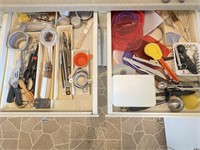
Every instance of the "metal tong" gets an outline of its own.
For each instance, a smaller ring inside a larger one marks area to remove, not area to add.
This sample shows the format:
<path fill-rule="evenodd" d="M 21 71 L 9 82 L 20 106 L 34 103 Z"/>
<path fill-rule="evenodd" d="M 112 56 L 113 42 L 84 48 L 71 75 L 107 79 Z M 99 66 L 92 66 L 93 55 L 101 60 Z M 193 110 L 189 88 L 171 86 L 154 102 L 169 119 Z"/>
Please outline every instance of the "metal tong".
<path fill-rule="evenodd" d="M 151 74 L 155 76 L 156 80 L 160 81 L 164 81 L 169 82 L 167 78 L 166 78 L 164 74 L 159 71 L 152 68 L 148 66 L 146 66 L 148 65 L 159 67 L 161 67 L 158 63 L 151 61 L 150 61 L 140 58 L 133 56 L 131 60 L 131 58 L 123 57 L 123 60 L 129 63 L 132 67 L 133 68 L 137 70 L 138 71 L 139 71 L 143 72 L 147 74 Z M 144 64 L 142 63 L 146 63 Z M 146 64 L 148 64 L 146 65 L 145 64 Z"/>
<path fill-rule="evenodd" d="M 65 90 L 66 88 L 66 94 L 69 95 L 70 95 L 70 89 L 69 76 L 71 73 L 71 44 L 70 37 L 68 40 L 64 32 L 62 34 L 61 44 L 60 57 L 61 76 L 62 78 L 62 85 Z"/>

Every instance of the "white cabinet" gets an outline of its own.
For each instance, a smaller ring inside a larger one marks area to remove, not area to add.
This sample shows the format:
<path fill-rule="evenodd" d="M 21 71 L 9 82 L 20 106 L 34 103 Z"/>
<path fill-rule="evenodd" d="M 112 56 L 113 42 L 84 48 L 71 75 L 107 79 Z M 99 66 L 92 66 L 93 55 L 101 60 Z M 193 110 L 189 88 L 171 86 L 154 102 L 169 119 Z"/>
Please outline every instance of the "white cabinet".
<path fill-rule="evenodd" d="M 196 150 L 200 149 L 200 119 L 198 118 L 165 118 L 164 121 L 165 130 L 167 146 L 169 150 L 172 149 L 180 150 L 183 149 L 192 150 Z"/>

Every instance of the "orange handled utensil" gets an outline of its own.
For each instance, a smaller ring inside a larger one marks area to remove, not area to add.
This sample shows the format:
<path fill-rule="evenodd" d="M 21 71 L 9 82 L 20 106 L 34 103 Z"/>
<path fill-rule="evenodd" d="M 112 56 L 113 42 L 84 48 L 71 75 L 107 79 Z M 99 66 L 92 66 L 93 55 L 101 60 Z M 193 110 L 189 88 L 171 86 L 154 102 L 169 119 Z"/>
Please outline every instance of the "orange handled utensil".
<path fill-rule="evenodd" d="M 174 82 L 179 83 L 180 81 L 177 76 L 173 71 L 168 65 L 162 58 L 162 54 L 163 55 L 161 50 L 158 44 L 154 43 L 150 43 L 146 45 L 144 49 L 145 54 L 153 58 L 154 60 L 158 60 L 159 62 L 163 67 L 169 74 L 172 78 Z"/>

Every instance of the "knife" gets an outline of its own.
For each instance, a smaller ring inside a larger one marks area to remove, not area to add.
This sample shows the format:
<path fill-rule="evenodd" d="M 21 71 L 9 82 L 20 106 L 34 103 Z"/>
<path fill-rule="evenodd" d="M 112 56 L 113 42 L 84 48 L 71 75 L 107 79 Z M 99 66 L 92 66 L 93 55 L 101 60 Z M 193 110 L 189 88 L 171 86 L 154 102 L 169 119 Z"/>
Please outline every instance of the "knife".
<path fill-rule="evenodd" d="M 21 63 L 21 59 L 19 58 L 16 63 L 16 65 L 12 72 L 11 80 L 11 84 L 14 90 L 14 94 L 16 98 L 16 99 L 15 103 L 19 106 L 21 106 L 23 103 L 21 99 L 21 97 L 19 93 L 18 83 L 20 75 Z M 9 93 L 10 95 L 10 92 Z"/>

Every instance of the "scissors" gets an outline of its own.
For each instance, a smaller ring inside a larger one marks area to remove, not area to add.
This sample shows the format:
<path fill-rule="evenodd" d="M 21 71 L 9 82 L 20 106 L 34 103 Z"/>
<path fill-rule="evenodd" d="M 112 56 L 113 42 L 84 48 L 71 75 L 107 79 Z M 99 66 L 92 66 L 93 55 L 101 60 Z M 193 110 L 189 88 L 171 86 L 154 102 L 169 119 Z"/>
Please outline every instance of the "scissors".
<path fill-rule="evenodd" d="M 35 87 L 36 71 L 37 67 L 37 63 L 38 57 L 37 58 L 38 50 L 38 46 L 39 48 L 38 43 L 35 51 L 35 52 L 30 54 L 28 64 L 26 70 L 25 70 L 23 75 L 24 81 L 25 84 L 27 89 L 33 93 L 34 93 Z"/>

